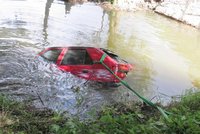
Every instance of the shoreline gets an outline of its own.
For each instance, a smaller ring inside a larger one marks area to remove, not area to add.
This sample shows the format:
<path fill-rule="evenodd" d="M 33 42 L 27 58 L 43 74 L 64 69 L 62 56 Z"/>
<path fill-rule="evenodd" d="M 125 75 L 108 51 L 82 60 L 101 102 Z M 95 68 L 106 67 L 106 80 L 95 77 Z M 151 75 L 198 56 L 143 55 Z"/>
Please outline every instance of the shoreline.
<path fill-rule="evenodd" d="M 200 92 L 196 92 L 195 94 L 191 93 L 181 97 L 181 99 L 178 103 L 177 101 L 173 102 L 168 106 L 163 108 L 170 113 L 167 120 L 155 109 L 146 105 L 139 105 L 135 104 L 130 106 L 121 105 L 119 104 L 111 106 L 103 107 L 101 111 L 91 111 L 91 115 L 94 119 L 82 120 L 77 117 L 72 117 L 59 114 L 50 110 L 38 110 L 23 103 L 12 101 L 4 96 L 0 95 L 0 133 L 21 133 L 25 134 L 32 133 L 76 133 L 80 134 L 105 133 L 120 133 L 124 134 L 133 132 L 150 134 L 155 133 L 185 133 L 200 132 L 200 123 L 198 119 L 200 119 Z"/>
<path fill-rule="evenodd" d="M 199 30 L 200 30 L 200 2 L 195 2 L 191 1 L 191 3 L 189 0 L 184 2 L 179 0 L 165 0 L 162 2 L 154 2 L 154 0 L 148 0 L 151 2 L 145 2 L 141 0 L 135 0 L 135 3 L 133 1 L 131 4 L 129 3 L 123 3 L 125 4 L 120 3 L 116 3 L 112 4 L 109 2 L 103 2 L 99 4 L 104 10 L 111 11 L 123 11 L 134 12 L 142 10 L 149 10 L 161 15 L 177 21 L 182 23 L 193 27 Z"/>

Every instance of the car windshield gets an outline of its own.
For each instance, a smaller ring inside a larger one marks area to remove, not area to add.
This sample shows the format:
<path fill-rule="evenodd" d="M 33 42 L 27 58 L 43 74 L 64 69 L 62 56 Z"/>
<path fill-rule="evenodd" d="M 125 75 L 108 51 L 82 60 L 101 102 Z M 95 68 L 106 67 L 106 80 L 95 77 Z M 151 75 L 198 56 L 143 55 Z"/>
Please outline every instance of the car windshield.
<path fill-rule="evenodd" d="M 41 56 L 49 61 L 56 63 L 57 60 L 59 55 L 60 55 L 61 49 L 52 49 L 45 52 L 45 53 L 41 55 Z"/>

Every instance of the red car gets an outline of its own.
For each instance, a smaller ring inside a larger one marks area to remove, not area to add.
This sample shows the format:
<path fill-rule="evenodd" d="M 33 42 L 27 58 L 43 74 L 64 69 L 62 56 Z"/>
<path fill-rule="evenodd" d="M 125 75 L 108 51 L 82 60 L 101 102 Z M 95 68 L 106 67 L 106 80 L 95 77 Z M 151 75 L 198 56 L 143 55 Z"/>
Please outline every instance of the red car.
<path fill-rule="evenodd" d="M 115 76 L 106 69 L 100 62 L 100 60 L 104 53 L 108 54 L 107 55 L 103 61 L 116 75 L 122 79 L 124 79 L 129 71 L 132 70 L 133 66 L 125 61 L 125 60 L 120 59 L 117 55 L 110 51 L 105 49 L 100 48 L 88 47 L 51 47 L 46 49 L 39 53 L 39 57 L 40 56 L 47 60 L 52 62 L 58 66 L 58 68 L 64 71 L 72 73 L 72 74 L 85 79 L 100 82 L 111 82 L 118 83 L 119 81 Z"/>

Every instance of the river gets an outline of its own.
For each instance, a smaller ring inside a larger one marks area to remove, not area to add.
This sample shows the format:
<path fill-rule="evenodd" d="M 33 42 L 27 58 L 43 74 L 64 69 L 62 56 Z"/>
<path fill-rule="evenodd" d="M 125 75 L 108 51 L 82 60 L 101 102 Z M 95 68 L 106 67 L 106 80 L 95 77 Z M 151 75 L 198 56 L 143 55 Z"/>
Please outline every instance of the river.
<path fill-rule="evenodd" d="M 135 70 L 129 73 L 126 80 L 134 90 L 147 98 L 164 103 L 168 102 L 175 96 L 182 95 L 189 90 L 199 90 L 200 86 L 200 31 L 194 28 L 154 13 L 149 11 L 127 12 L 109 12 L 104 10 L 95 3 L 72 3 L 56 0 L 13 0 L 0 0 L 0 92 L 9 95 L 12 99 L 29 103 L 39 108 L 49 108 L 61 112 L 84 116 L 86 112 L 100 108 L 103 104 L 111 104 L 119 102 L 129 104 L 138 99 L 135 95 L 122 86 L 115 88 L 108 88 L 94 82 L 86 82 L 68 73 L 64 73 L 45 61 L 34 59 L 38 52 L 47 47 L 58 46 L 90 46 L 106 48 L 110 49 L 129 62 L 135 65 Z"/>

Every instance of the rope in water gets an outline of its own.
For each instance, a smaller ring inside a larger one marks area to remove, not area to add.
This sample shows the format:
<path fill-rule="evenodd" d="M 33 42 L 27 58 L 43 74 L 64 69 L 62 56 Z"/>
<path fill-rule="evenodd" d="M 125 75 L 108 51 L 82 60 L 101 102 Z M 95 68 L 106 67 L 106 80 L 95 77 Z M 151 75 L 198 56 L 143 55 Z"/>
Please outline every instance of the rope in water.
<path fill-rule="evenodd" d="M 120 82 L 121 83 L 130 90 L 144 102 L 148 105 L 158 109 L 164 117 L 165 119 L 169 121 L 169 119 L 168 115 L 172 113 L 170 113 L 168 112 L 163 109 L 155 104 L 149 100 L 145 98 L 138 93 L 129 86 L 128 83 L 123 80 L 116 75 L 107 65 L 103 62 L 107 55 L 108 54 L 104 53 L 101 58 L 100 61 L 101 64 L 112 74 L 117 78 Z"/>

